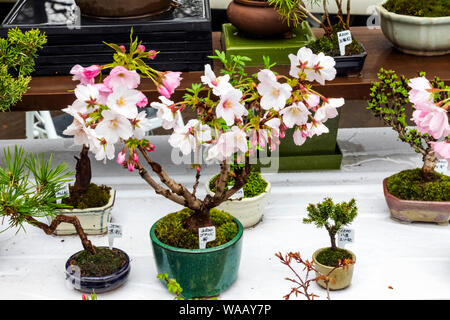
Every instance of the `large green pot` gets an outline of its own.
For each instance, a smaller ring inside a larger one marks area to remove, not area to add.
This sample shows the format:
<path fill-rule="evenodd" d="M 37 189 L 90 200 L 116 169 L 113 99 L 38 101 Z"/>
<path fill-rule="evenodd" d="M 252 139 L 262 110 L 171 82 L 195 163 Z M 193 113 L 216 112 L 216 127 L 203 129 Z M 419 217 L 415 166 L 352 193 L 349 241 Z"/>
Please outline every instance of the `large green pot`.
<path fill-rule="evenodd" d="M 170 246 L 165 244 L 158 240 L 155 234 L 155 229 L 159 220 L 153 225 L 150 231 L 150 236 L 156 263 L 158 273 L 164 273 L 168 274 L 169 278 L 174 278 L 180 285 L 183 289 L 182 296 L 187 299 L 197 297 L 209 297 L 217 295 L 224 291 L 234 283 L 237 278 L 241 254 L 243 229 L 242 225 L 236 218 L 234 220 L 238 226 L 238 233 L 231 241 L 223 245 L 217 247 L 205 249 L 183 249 Z"/>

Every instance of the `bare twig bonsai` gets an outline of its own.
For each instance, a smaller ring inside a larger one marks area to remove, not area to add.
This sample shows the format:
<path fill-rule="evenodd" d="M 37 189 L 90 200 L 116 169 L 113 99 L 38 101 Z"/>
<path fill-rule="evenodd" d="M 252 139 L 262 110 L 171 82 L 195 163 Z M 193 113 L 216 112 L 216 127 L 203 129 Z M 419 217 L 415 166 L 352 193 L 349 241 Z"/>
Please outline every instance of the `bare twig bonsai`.
<path fill-rule="evenodd" d="M 345 202 L 335 204 L 331 198 L 326 198 L 323 202 L 316 205 L 315 204 L 311 204 L 307 207 L 308 217 L 303 219 L 303 222 L 307 224 L 314 223 L 319 228 L 325 228 L 328 232 L 330 238 L 332 250 L 337 250 L 336 239 L 336 235 L 340 228 L 351 223 L 357 214 L 356 200 L 352 199 L 349 203 Z"/>
<path fill-rule="evenodd" d="M 70 179 L 72 173 L 67 171 L 67 165 L 64 163 L 52 168 L 52 156 L 47 160 L 42 156 L 37 156 L 25 153 L 24 149 L 16 146 L 13 156 L 9 148 L 4 150 L 3 161 L 0 171 L 0 215 L 3 219 L 8 218 L 9 222 L 8 228 L 15 228 L 24 229 L 23 225 L 25 222 L 41 229 L 48 235 L 52 234 L 60 223 L 68 223 L 74 226 L 85 250 L 95 255 L 96 250 L 88 239 L 77 217 L 59 215 L 55 216 L 55 212 L 60 209 L 69 208 L 66 205 L 57 203 L 58 198 L 56 195 Z M 48 225 L 36 219 L 49 216 L 53 218 L 52 224 Z M 31 173 L 34 179 L 29 178 Z"/>

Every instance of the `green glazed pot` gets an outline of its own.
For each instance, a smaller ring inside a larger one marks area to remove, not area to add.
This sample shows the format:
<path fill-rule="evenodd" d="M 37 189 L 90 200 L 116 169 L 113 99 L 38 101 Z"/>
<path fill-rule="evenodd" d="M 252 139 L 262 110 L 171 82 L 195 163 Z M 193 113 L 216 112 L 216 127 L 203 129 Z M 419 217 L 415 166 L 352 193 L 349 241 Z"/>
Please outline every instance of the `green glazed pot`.
<path fill-rule="evenodd" d="M 209 297 L 218 295 L 232 285 L 237 278 L 241 255 L 243 228 L 242 224 L 236 219 L 234 220 L 238 226 L 238 233 L 231 241 L 223 245 L 217 247 L 204 249 L 185 249 L 173 247 L 165 244 L 158 240 L 155 234 L 155 229 L 159 220 L 153 225 L 150 231 L 150 236 L 156 263 L 158 273 L 164 273 L 168 274 L 169 278 L 174 278 L 180 285 L 183 290 L 182 295 L 187 299 L 197 297 Z"/>

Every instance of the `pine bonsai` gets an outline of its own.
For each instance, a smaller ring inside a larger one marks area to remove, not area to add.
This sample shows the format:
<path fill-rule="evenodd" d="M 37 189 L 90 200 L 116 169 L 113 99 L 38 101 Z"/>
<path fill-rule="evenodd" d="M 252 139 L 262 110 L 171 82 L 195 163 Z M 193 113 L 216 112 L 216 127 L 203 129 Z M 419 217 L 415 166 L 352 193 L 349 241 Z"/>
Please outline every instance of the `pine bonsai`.
<path fill-rule="evenodd" d="M 321 203 L 316 204 L 311 204 L 307 207 L 308 217 L 303 219 L 303 223 L 309 224 L 314 223 L 319 228 L 324 228 L 327 230 L 330 237 L 331 244 L 331 248 L 334 252 L 337 250 L 336 241 L 336 235 L 341 227 L 349 224 L 353 221 L 357 214 L 356 200 L 352 199 L 349 203 L 345 202 L 335 204 L 331 198 L 327 198 Z M 334 222 L 334 224 L 330 223 Z"/>
<path fill-rule="evenodd" d="M 21 30 L 17 29 L 9 29 L 7 38 L 0 38 L 0 111 L 4 111 L 8 110 L 22 99 L 23 94 L 28 90 L 28 85 L 31 80 L 30 74 L 34 71 L 35 59 L 37 56 L 37 51 L 42 48 L 47 41 L 45 34 L 36 29 L 27 31 L 24 34 Z"/>

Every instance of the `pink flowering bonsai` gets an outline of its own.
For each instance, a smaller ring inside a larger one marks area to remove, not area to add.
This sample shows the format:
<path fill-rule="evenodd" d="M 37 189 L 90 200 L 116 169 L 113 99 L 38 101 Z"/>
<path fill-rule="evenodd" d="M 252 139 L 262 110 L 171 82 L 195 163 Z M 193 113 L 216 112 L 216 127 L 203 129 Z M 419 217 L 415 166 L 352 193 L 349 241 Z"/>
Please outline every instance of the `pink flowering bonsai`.
<path fill-rule="evenodd" d="M 422 178 L 424 182 L 433 182 L 441 178 L 434 172 L 438 159 L 450 160 L 450 126 L 448 117 L 450 102 L 450 87 L 446 85 L 437 78 L 429 82 L 422 73 L 419 77 L 408 80 L 403 76 L 399 77 L 392 71 L 381 69 L 378 75 L 380 82 L 374 83 L 371 89 L 371 96 L 368 109 L 372 111 L 375 116 L 381 119 L 388 125 L 398 132 L 400 139 L 413 147 L 416 152 L 421 154 L 423 159 Z M 416 124 L 416 128 L 408 128 L 406 121 L 405 109 L 413 107 L 412 121 Z"/>
<path fill-rule="evenodd" d="M 287 128 L 294 128 L 294 140 L 297 145 L 303 144 L 307 138 L 327 133 L 328 129 L 324 123 L 337 115 L 336 109 L 344 104 L 344 99 L 328 98 L 313 90 L 309 82 L 316 81 L 323 84 L 327 80 L 333 80 L 336 74 L 334 59 L 321 54 L 315 55 L 307 48 L 301 48 L 296 55 L 291 55 L 290 77 L 279 75 L 270 70 L 271 64 L 266 57 L 266 67 L 254 75 L 248 75 L 244 68 L 247 57 L 233 56 L 228 59 L 220 51 L 214 57 L 225 65 L 221 75 L 216 75 L 210 65 L 205 65 L 205 71 L 198 84 L 194 84 L 187 91 L 182 101 L 174 102 L 169 98 L 181 81 L 180 72 L 158 72 L 143 64 L 132 48 L 128 54 L 119 46 L 111 45 L 116 49 L 115 62 L 107 67 L 112 67 L 110 74 L 102 82 L 79 84 L 75 91 L 77 100 L 64 111 L 74 116 L 74 124 L 78 129 L 70 132 L 75 136 L 75 143 L 82 144 L 93 152 L 97 160 L 116 159 L 117 163 L 131 171 L 136 171 L 157 193 L 195 212 L 184 223 L 185 228 L 197 232 L 197 228 L 214 225 L 210 218 L 209 211 L 228 199 L 245 184 L 250 173 L 250 156 L 258 149 L 270 148 L 275 151 Z M 149 122 L 141 108 L 146 105 L 143 94 L 138 89 L 141 77 L 148 77 L 153 80 L 161 95 L 158 101 L 151 102 L 150 107 L 157 109 L 157 116 L 162 122 L 162 126 L 173 131 L 169 138 L 169 144 L 185 155 L 194 154 L 195 183 L 192 191 L 176 181 L 150 156 L 155 147 L 144 137 L 149 128 Z M 218 162 L 221 168 L 216 193 L 201 199 L 196 196 L 203 160 Z M 197 118 L 190 120 L 183 126 L 179 125 L 178 112 L 190 107 L 196 111 Z M 227 188 L 230 166 L 234 168 L 235 186 Z M 116 155 L 115 145 L 118 141 L 124 144 Z M 150 173 L 144 166 L 145 161 L 150 168 Z"/>

